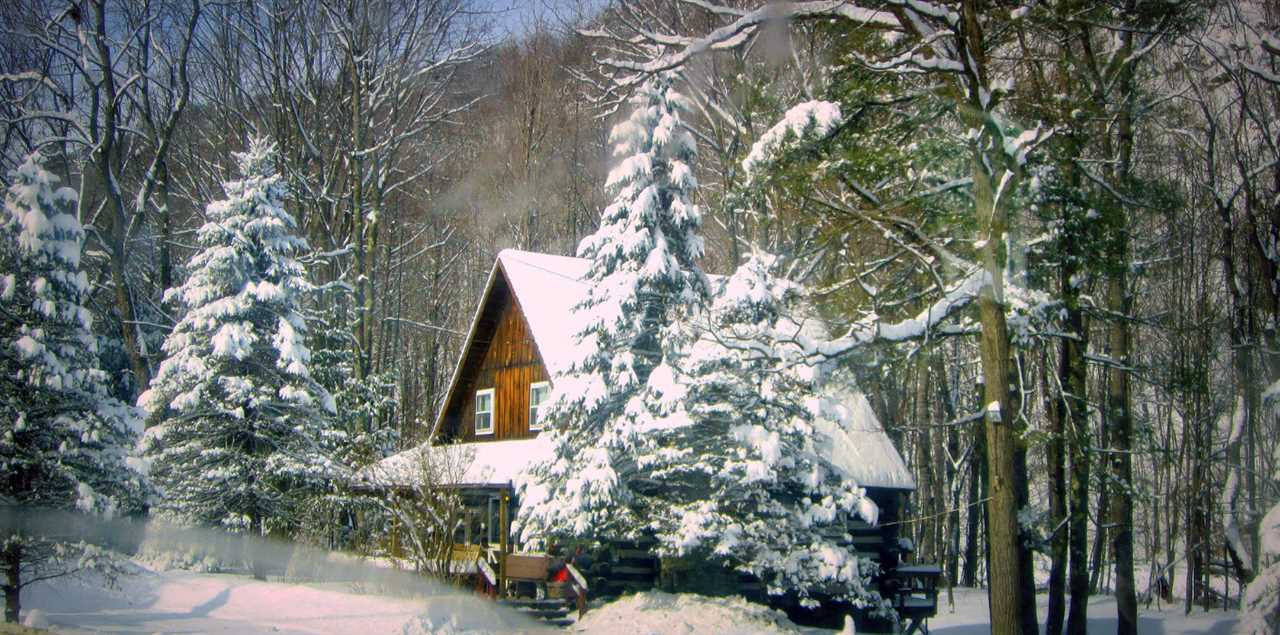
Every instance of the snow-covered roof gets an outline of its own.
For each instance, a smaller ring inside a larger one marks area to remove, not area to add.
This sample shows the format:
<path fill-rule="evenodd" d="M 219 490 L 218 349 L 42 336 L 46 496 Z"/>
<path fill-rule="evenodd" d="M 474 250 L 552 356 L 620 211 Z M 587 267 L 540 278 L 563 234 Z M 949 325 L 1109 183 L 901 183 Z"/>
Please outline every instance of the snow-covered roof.
<path fill-rule="evenodd" d="M 521 308 L 537 347 L 550 375 L 554 375 L 566 368 L 571 362 L 576 340 L 570 316 L 574 308 L 582 299 L 588 287 L 583 281 L 589 271 L 589 260 L 508 249 L 498 254 L 498 261 Z"/>
<path fill-rule="evenodd" d="M 428 442 L 386 458 L 358 473 L 356 481 L 372 487 L 403 487 L 419 485 L 422 477 L 420 466 L 424 459 L 436 465 L 457 465 L 455 469 L 440 470 L 451 474 L 442 478 L 441 485 L 485 487 L 510 487 L 522 471 L 536 462 L 552 458 L 553 450 L 545 436 L 529 439 L 477 442 L 446 445 L 432 445 Z M 865 396 L 861 392 L 851 391 L 840 399 L 841 407 L 848 410 L 838 415 L 815 418 L 815 449 L 860 486 L 899 489 L 915 489 L 914 479 L 897 450 L 883 430 Z"/>
<path fill-rule="evenodd" d="M 831 416 L 815 418 L 814 423 L 818 437 L 815 441 L 816 449 L 860 486 L 915 490 L 916 485 L 910 471 L 896 448 L 883 429 L 864 394 L 855 390 L 847 390 L 844 394 L 834 395 L 837 409 L 844 410 Z"/>
<path fill-rule="evenodd" d="M 552 448 L 545 438 L 538 437 L 531 439 L 466 443 L 447 445 L 432 445 L 428 442 L 386 458 L 360 471 L 355 478 L 362 484 L 375 487 L 409 487 L 420 485 L 423 478 L 422 464 L 424 460 L 436 466 L 447 466 L 434 471 L 438 473 L 439 485 L 481 487 L 510 487 L 518 474 L 529 465 L 552 456 Z"/>

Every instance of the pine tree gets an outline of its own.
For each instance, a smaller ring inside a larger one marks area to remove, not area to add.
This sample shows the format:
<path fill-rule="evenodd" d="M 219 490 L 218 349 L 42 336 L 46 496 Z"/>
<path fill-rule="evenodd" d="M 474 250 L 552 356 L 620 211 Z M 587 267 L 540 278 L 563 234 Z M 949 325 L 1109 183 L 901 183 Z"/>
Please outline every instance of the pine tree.
<path fill-rule="evenodd" d="M 43 168 L 43 159 L 37 151 L 12 173 L 0 227 L 0 367 L 0 474 L 0 503 L 22 507 L 82 511 L 109 516 L 136 512 L 142 506 L 146 492 L 144 479 L 127 460 L 141 430 L 140 413 L 110 395 L 108 377 L 98 368 L 97 341 L 92 332 L 93 316 L 82 303 L 90 284 L 79 266 L 85 233 L 71 209 L 76 194 L 68 188 L 55 188 L 58 179 Z M 82 566 L 68 559 L 84 549 L 69 549 L 56 538 L 8 526 L 1 535 L 0 566 L 5 571 L 6 621 L 18 621 L 20 590 L 32 579 L 58 575 Z"/>
<path fill-rule="evenodd" d="M 627 479 L 631 469 L 626 454 L 648 415 L 644 403 L 636 398 L 661 356 L 660 335 L 672 315 L 698 305 L 707 295 L 707 281 L 695 262 L 703 255 L 700 209 L 691 201 L 696 184 L 691 165 L 695 152 L 693 137 L 680 119 L 687 102 L 674 88 L 675 74 L 666 73 L 649 78 L 630 99 L 634 111 L 610 132 L 619 164 L 610 172 L 606 184 L 617 192 L 612 203 L 603 210 L 600 228 L 581 242 L 577 255 L 591 261 L 586 281 L 589 290 L 572 317 L 579 337 L 575 363 L 569 369 L 557 369 L 548 419 L 552 424 L 546 434 L 555 448 L 555 459 L 534 469 L 522 482 L 519 526 L 526 541 L 557 533 L 579 536 L 632 535 L 639 528 Z"/>
<path fill-rule="evenodd" d="M 816 594 L 890 612 L 869 583 L 878 563 L 861 558 L 829 536 L 843 536 L 847 522 L 857 516 L 874 525 L 879 510 L 842 466 L 832 463 L 830 445 L 839 448 L 849 431 L 875 425 L 865 400 L 851 388 L 853 382 L 814 362 L 813 347 L 826 337 L 817 320 L 796 318 L 802 299 L 802 288 L 771 273 L 774 257 L 756 252 L 731 277 L 720 282 L 709 311 L 673 326 L 665 340 L 672 343 L 663 364 L 651 375 L 646 399 L 658 414 L 634 455 L 647 490 L 663 502 L 649 506 L 654 512 L 649 520 L 663 556 L 718 562 L 764 581 L 769 594 L 795 593 L 805 604 L 816 605 Z"/>
<path fill-rule="evenodd" d="M 144 443 L 153 481 L 163 492 L 157 508 L 161 515 L 183 521 L 256 534 L 293 531 L 294 511 L 301 500 L 322 487 L 331 466 L 319 450 L 318 435 L 335 406 L 332 397 L 310 376 L 310 351 L 304 342 L 308 328 L 299 309 L 304 295 L 312 289 L 294 255 L 306 249 L 306 242 L 295 234 L 295 222 L 282 206 L 285 188 L 273 169 L 274 145 L 254 139 L 246 152 L 236 154 L 242 178 L 223 185 L 228 198 L 207 205 L 207 219 L 196 235 L 201 249 L 190 261 L 188 281 L 166 292 L 166 299 L 184 309 L 182 317 L 163 345 L 166 355 L 149 390 L 138 401 L 159 423 L 147 433 Z"/>

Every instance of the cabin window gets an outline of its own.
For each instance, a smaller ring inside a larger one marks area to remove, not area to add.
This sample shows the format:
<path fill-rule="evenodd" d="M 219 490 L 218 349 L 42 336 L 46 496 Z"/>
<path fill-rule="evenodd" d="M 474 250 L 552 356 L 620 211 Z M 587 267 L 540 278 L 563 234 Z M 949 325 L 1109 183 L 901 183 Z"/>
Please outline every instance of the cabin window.
<path fill-rule="evenodd" d="M 488 501 L 488 531 L 487 538 L 490 545 L 500 545 L 501 527 L 501 499 L 497 498 L 490 498 Z"/>
<path fill-rule="evenodd" d="M 535 382 L 530 387 L 529 410 L 528 426 L 530 430 L 541 430 L 543 426 L 543 415 L 547 405 L 550 394 L 550 384 L 547 382 Z"/>
<path fill-rule="evenodd" d="M 494 388 L 477 391 L 475 399 L 475 417 L 474 428 L 477 435 L 493 433 Z"/>

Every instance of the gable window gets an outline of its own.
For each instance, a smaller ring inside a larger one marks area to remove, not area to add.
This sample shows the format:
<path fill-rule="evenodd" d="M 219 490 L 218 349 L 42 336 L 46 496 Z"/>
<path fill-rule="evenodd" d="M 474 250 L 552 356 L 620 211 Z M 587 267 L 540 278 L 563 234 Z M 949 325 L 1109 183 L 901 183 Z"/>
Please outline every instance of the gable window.
<path fill-rule="evenodd" d="M 474 422 L 475 434 L 480 435 L 484 435 L 493 434 L 494 389 L 484 389 L 476 392 L 475 399 L 475 420 Z"/>
<path fill-rule="evenodd" d="M 550 393 L 550 384 L 544 381 L 531 384 L 530 389 L 528 426 L 529 430 L 541 430 L 543 427 L 543 416 L 547 406 Z"/>

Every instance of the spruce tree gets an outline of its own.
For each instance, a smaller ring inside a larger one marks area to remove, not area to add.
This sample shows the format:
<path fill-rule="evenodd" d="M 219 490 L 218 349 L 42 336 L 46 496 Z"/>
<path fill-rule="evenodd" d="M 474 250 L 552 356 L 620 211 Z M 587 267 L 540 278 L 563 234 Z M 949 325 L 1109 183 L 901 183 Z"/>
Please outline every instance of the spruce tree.
<path fill-rule="evenodd" d="M 664 340 L 671 343 L 664 363 L 651 375 L 646 398 L 657 415 L 633 456 L 655 501 L 649 521 L 662 556 L 714 562 L 764 581 L 769 594 L 793 593 L 805 604 L 816 605 L 815 596 L 848 601 L 890 613 L 869 582 L 879 566 L 838 543 L 850 520 L 858 518 L 875 525 L 879 509 L 832 454 L 846 447 L 855 432 L 877 426 L 866 400 L 853 389 L 852 379 L 820 363 L 814 353 L 827 336 L 818 319 L 801 319 L 802 287 L 772 275 L 773 256 L 756 252 L 731 277 L 719 281 L 710 310 L 673 324 Z"/>
<path fill-rule="evenodd" d="M 20 519 L 16 508 L 74 510 L 110 516 L 139 511 L 146 493 L 143 477 L 132 467 L 128 457 L 142 428 L 138 411 L 111 396 L 108 378 L 98 367 L 97 341 L 92 332 L 93 316 L 82 303 L 90 285 L 79 265 L 85 233 L 72 210 L 76 193 L 56 186 L 59 179 L 44 169 L 42 157 L 37 151 L 12 173 L 0 227 L 0 474 L 0 505 L 15 506 L 12 521 Z M 18 621 L 20 590 L 33 579 L 55 576 L 81 567 L 73 556 L 84 549 L 68 548 L 64 541 L 78 542 L 78 536 L 48 536 L 44 528 L 29 532 L 18 522 L 8 522 L 0 537 L 0 567 L 5 574 L 6 621 Z"/>
<path fill-rule="evenodd" d="M 197 233 L 200 250 L 189 261 L 187 282 L 166 292 L 166 299 L 182 308 L 182 317 L 162 346 L 166 357 L 140 403 L 159 424 L 148 431 L 144 445 L 154 483 L 163 491 L 156 508 L 160 514 L 180 521 L 261 535 L 266 532 L 291 532 L 298 503 L 322 487 L 331 467 L 319 449 L 318 436 L 334 406 L 333 398 L 311 377 L 307 330 L 299 305 L 311 288 L 295 255 L 307 249 L 305 241 L 297 235 L 295 221 L 282 205 L 286 189 L 273 169 L 274 145 L 254 139 L 245 153 L 236 153 L 241 179 L 224 183 L 227 198 L 207 205 L 207 221 Z"/>
<path fill-rule="evenodd" d="M 585 282 L 589 290 L 572 317 L 578 338 L 575 361 L 568 369 L 556 369 L 546 434 L 555 448 L 555 459 L 535 467 L 521 482 L 521 508 L 517 523 L 526 540 L 536 540 L 549 534 L 584 536 L 628 536 L 640 530 L 628 481 L 633 471 L 627 452 L 649 415 L 643 402 L 636 398 L 662 354 L 660 334 L 673 315 L 699 305 L 707 295 L 707 282 L 697 263 L 703 252 L 700 209 L 691 201 L 696 185 L 691 163 L 695 154 L 693 137 L 681 120 L 687 102 L 674 88 L 675 74 L 665 73 L 649 78 L 630 99 L 633 112 L 610 132 L 619 163 L 608 175 L 607 185 L 616 192 L 612 203 L 603 210 L 599 229 L 581 242 L 577 255 L 591 262 Z"/>

